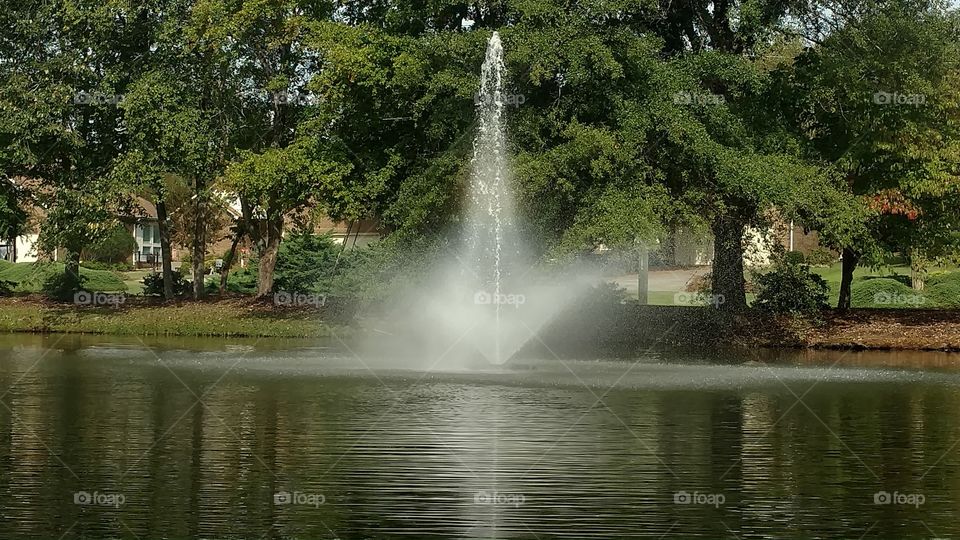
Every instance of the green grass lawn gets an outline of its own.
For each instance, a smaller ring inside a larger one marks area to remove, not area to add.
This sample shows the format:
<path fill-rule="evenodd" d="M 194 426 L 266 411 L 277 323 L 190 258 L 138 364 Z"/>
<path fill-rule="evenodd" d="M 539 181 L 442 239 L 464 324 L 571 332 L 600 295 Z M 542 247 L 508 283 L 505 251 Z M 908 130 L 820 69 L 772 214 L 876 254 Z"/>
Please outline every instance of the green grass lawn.
<path fill-rule="evenodd" d="M 830 305 L 835 306 L 839 299 L 839 290 L 841 281 L 842 265 L 838 263 L 828 267 L 815 267 L 811 268 L 811 272 L 819 275 L 826 281 L 830 288 Z M 893 265 L 891 266 L 884 266 L 879 268 L 859 267 L 854 271 L 854 284 L 861 282 L 866 278 L 895 276 L 893 275 L 909 276 L 910 272 L 909 266 Z"/>
<path fill-rule="evenodd" d="M 908 285 L 910 272 L 909 266 L 893 264 L 879 267 L 858 267 L 854 273 L 853 290 L 854 294 L 853 307 L 953 307 L 960 306 L 960 271 L 954 266 L 937 267 L 930 270 L 927 280 L 927 289 L 921 293 L 924 297 L 923 303 L 911 304 L 896 303 L 890 304 L 878 304 L 872 300 L 879 293 L 884 300 L 888 295 L 895 299 L 915 294 Z M 838 303 L 842 268 L 839 263 L 828 267 L 813 267 L 810 271 L 823 277 L 829 287 L 829 300 L 831 307 Z M 678 291 L 650 291 L 648 297 L 650 305 L 676 305 Z M 752 303 L 755 295 L 748 292 L 747 301 Z M 682 305 L 688 297 L 680 297 Z M 630 297 L 637 298 L 634 292 Z"/>
<path fill-rule="evenodd" d="M 56 274 L 63 274 L 66 265 L 57 262 L 17 263 L 13 264 L 6 262 L 0 268 L 0 280 L 14 283 L 13 291 L 24 293 L 36 293 L 41 291 L 47 279 Z M 122 292 L 127 290 L 127 286 L 117 273 L 110 271 L 80 268 L 80 274 L 84 279 L 84 289 L 92 291 L 115 292 Z"/>
<path fill-rule="evenodd" d="M 143 293 L 143 286 L 142 279 L 154 271 L 147 269 L 145 270 L 135 270 L 127 272 L 121 272 L 120 275 L 127 289 L 126 288 L 128 294 L 139 295 Z"/>
<path fill-rule="evenodd" d="M 249 299 L 203 302 L 161 303 L 154 305 L 129 301 L 118 306 L 85 307 L 49 302 L 41 297 L 17 297 L 13 298 L 0 298 L 0 332 L 49 332 L 130 335 L 229 336 L 268 337 L 312 337 L 349 334 L 352 329 L 326 321 L 323 313 L 313 310 L 278 310 L 271 304 L 259 303 Z"/>

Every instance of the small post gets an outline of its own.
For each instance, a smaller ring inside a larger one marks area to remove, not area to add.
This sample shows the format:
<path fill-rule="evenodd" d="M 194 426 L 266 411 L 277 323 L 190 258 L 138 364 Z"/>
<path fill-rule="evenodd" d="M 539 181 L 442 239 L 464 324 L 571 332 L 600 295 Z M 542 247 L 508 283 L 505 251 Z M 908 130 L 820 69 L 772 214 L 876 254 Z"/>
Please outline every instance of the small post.
<path fill-rule="evenodd" d="M 640 240 L 638 250 L 638 303 L 641 305 L 647 305 L 649 301 L 648 294 L 649 282 L 648 284 L 649 262 L 649 255 L 648 248 L 645 242 Z"/>

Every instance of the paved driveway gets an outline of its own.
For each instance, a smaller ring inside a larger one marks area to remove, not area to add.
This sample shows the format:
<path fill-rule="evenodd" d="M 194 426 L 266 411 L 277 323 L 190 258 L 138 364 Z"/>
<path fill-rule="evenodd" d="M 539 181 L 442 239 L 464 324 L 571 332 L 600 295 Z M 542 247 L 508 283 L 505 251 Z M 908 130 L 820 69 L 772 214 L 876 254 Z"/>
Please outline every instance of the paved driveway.
<path fill-rule="evenodd" d="M 712 267 L 706 266 L 686 268 L 671 270 L 654 270 L 650 271 L 648 277 L 648 291 L 671 291 L 673 292 L 682 291 L 686 288 L 686 284 L 695 276 L 702 275 L 709 272 Z M 636 295 L 638 287 L 637 282 L 638 278 L 637 274 L 626 274 L 628 275 L 619 276 L 610 280 L 625 288 L 629 294 Z"/>

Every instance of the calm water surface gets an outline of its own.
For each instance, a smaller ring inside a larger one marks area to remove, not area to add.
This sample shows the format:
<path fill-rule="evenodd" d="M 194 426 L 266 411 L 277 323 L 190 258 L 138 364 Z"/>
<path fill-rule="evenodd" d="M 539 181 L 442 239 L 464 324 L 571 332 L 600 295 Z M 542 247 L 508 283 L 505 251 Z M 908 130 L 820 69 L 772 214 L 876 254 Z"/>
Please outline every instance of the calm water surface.
<path fill-rule="evenodd" d="M 494 370 L 405 370 L 387 360 L 361 362 L 339 343 L 0 336 L 0 538 L 669 538 L 960 538 L 960 357 L 948 354 L 651 352 L 624 359 L 525 359 Z"/>

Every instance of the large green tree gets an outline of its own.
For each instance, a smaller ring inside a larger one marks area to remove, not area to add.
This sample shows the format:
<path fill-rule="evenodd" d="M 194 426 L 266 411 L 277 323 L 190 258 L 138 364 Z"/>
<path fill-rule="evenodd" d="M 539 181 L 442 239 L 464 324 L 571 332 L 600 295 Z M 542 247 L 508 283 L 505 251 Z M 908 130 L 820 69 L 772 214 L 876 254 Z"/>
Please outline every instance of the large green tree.
<path fill-rule="evenodd" d="M 894 251 L 915 257 L 937 256 L 956 250 L 960 208 L 953 203 L 960 189 L 960 37 L 955 13 L 945 12 L 936 6 L 899 2 L 872 6 L 799 57 L 788 78 L 786 102 L 790 104 L 797 129 L 808 139 L 817 157 L 829 163 L 842 178 L 844 188 L 870 210 L 858 232 L 836 240 L 834 245 L 844 253 L 839 308 L 849 308 L 853 271 L 863 258 L 875 263 Z"/>
<path fill-rule="evenodd" d="M 247 91 L 244 96 L 244 122 L 257 130 L 245 150 L 234 162 L 229 173 L 229 184 L 242 200 L 243 216 L 238 224 L 234 247 L 244 233 L 250 233 L 259 246 L 258 297 L 272 292 L 274 269 L 287 215 L 318 205 L 317 192 L 325 184 L 335 181 L 349 165 L 326 157 L 327 144 L 324 140 L 304 134 L 302 126 L 316 110 L 317 97 L 310 93 L 308 85 L 319 69 L 317 50 L 306 46 L 311 28 L 329 19 L 334 14 L 334 3 L 327 1 L 306 2 L 290 0 L 275 2 L 248 0 L 232 4 L 226 19 L 226 28 L 237 47 L 237 74 Z M 262 218 L 262 226 L 254 226 L 248 221 L 255 215 Z M 221 284 L 229 268 L 228 263 Z"/>
<path fill-rule="evenodd" d="M 118 215 L 128 209 L 129 193 L 125 185 L 112 181 L 108 174 L 114 156 L 124 137 L 118 106 L 138 52 L 142 19 L 123 9 L 122 3 L 41 1 L 5 2 L 0 16 L 6 32 L 0 51 L 0 158 L 5 176 L 37 179 L 41 184 L 32 197 L 45 214 L 39 242 L 40 250 L 52 252 L 62 247 L 66 252 L 66 284 L 75 289 L 79 284 L 79 259 L 82 248 L 101 239 L 116 227 Z"/>

